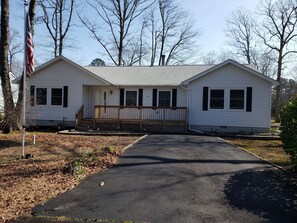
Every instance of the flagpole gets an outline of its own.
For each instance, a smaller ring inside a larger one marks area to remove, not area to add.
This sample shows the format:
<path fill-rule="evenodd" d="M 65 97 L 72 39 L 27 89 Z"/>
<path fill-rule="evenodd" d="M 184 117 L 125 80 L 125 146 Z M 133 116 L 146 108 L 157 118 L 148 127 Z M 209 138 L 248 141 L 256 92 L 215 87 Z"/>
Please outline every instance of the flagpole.
<path fill-rule="evenodd" d="M 28 5 L 27 0 L 24 0 L 24 56 L 23 75 L 23 110 L 22 129 L 22 158 L 25 158 L 25 134 L 26 116 L 26 87 L 27 63 L 27 49 L 26 45 L 27 27 L 28 18 L 27 20 L 28 14 L 27 16 L 28 10 Z"/>

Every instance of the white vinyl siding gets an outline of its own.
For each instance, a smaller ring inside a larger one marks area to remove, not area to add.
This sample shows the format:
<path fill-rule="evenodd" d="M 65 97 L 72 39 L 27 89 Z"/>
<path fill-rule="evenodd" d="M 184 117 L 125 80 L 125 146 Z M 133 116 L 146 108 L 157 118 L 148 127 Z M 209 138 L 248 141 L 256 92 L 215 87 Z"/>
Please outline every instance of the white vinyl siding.
<path fill-rule="evenodd" d="M 62 60 L 58 60 L 58 61 L 51 65 L 40 70 L 29 78 L 28 82 L 28 86 L 35 86 L 35 89 L 39 88 L 47 88 L 47 104 L 42 106 L 28 106 L 27 113 L 28 118 L 32 117 L 37 120 L 63 120 L 63 116 L 68 121 L 75 121 L 75 113 L 79 110 L 80 106 L 84 104 L 83 97 L 87 92 L 85 91 L 83 95 L 83 87 L 87 85 L 92 86 L 104 86 L 105 84 L 101 81 L 91 76 L 78 68 L 67 62 Z M 63 88 L 63 86 L 68 86 L 68 107 L 58 106 L 51 106 L 51 88 Z M 27 95 L 30 95 L 29 88 Z M 86 111 L 85 114 L 89 114 Z M 35 96 L 36 98 L 36 91 Z"/>
<path fill-rule="evenodd" d="M 210 73 L 205 76 L 194 81 L 188 86 L 190 95 L 189 102 L 189 125 L 214 126 L 243 126 L 253 128 L 253 127 L 268 128 L 270 127 L 271 101 L 270 94 L 271 96 L 271 83 L 234 66 L 229 64 L 221 68 Z M 246 91 L 247 87 L 252 87 L 253 91 L 252 96 L 252 112 L 247 112 L 241 109 L 229 109 L 230 103 L 230 90 L 244 89 Z M 224 107 L 228 109 L 211 109 L 207 111 L 202 111 L 203 95 L 203 87 L 207 86 L 210 89 L 225 89 L 225 94 Z"/>

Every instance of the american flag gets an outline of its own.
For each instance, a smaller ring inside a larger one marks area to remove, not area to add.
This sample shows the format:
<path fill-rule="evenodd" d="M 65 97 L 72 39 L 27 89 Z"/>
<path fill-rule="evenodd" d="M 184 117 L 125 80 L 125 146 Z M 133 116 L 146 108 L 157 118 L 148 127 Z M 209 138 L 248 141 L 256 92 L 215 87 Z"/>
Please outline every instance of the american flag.
<path fill-rule="evenodd" d="M 27 15 L 27 20 L 26 25 L 27 23 L 26 32 L 26 66 L 26 71 L 27 75 L 30 75 L 35 69 L 34 61 L 33 46 L 33 38 L 31 32 L 31 28 L 29 20 L 29 15 Z"/>

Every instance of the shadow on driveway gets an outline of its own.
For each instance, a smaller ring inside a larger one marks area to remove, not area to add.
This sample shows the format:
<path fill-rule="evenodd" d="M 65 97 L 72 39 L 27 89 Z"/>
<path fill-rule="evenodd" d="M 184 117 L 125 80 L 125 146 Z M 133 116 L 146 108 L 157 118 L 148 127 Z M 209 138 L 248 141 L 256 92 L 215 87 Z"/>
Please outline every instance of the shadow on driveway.
<path fill-rule="evenodd" d="M 137 159 L 137 162 L 122 163 L 116 164 L 112 167 L 115 168 L 129 167 L 136 166 L 148 165 L 165 164 L 191 164 L 189 163 L 196 164 L 235 164 L 233 165 L 240 164 L 265 164 L 267 163 L 261 160 L 232 160 L 208 159 L 203 159 L 199 160 L 195 159 L 175 159 L 163 157 L 153 156 L 122 156 L 121 158 L 122 160 L 129 159 Z M 142 162 L 138 162 L 141 160 L 150 160 L 152 161 Z"/>
<path fill-rule="evenodd" d="M 252 170 L 241 172 L 231 176 L 225 185 L 224 191 L 228 200 L 230 205 L 236 208 L 247 211 L 267 219 L 273 223 L 284 222 L 288 223 L 297 221 L 297 181 L 280 170 L 270 169 L 266 169 L 262 171 L 252 171 Z"/>

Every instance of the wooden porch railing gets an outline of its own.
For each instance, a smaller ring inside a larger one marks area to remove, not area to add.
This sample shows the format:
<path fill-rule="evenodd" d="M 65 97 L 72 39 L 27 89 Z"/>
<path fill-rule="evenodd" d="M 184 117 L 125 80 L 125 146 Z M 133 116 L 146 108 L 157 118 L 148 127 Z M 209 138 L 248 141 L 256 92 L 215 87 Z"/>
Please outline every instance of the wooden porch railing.
<path fill-rule="evenodd" d="M 117 106 L 104 106 L 96 105 L 94 109 L 94 128 L 96 128 L 97 124 L 104 123 L 112 123 L 113 125 L 117 125 L 118 130 L 125 130 L 123 126 L 132 125 L 137 125 L 139 130 L 143 130 L 148 129 L 148 127 L 156 129 L 156 130 L 165 132 L 170 127 L 172 131 L 176 128 L 182 128 L 185 132 L 187 129 L 187 107 L 173 107 L 175 108 L 167 107 L 139 107 Z"/>
<path fill-rule="evenodd" d="M 84 105 L 82 105 L 78 110 L 75 115 L 75 122 L 76 128 L 77 126 L 83 119 L 83 115 Z"/>

